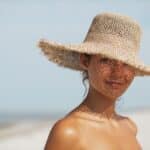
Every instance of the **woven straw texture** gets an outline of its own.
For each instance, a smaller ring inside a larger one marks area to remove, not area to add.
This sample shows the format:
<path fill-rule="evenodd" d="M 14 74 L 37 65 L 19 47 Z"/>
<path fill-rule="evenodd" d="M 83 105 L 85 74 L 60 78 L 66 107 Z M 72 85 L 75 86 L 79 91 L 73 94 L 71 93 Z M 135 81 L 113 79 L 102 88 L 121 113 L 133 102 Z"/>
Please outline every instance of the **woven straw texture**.
<path fill-rule="evenodd" d="M 136 76 L 139 76 L 150 75 L 150 66 L 146 66 L 143 61 L 139 58 L 140 42 L 140 40 L 142 32 L 140 27 L 138 23 L 132 18 L 128 16 L 117 13 L 108 12 L 104 12 L 104 13 L 97 14 L 93 19 L 89 29 L 85 38 L 83 42 L 78 44 L 63 44 L 56 42 L 43 39 L 39 41 L 38 45 L 42 50 L 43 54 L 51 61 L 59 65 L 60 66 L 69 68 L 78 71 L 83 71 L 79 63 L 79 53 L 95 54 L 99 54 L 113 59 L 119 60 L 133 67 L 136 71 Z"/>

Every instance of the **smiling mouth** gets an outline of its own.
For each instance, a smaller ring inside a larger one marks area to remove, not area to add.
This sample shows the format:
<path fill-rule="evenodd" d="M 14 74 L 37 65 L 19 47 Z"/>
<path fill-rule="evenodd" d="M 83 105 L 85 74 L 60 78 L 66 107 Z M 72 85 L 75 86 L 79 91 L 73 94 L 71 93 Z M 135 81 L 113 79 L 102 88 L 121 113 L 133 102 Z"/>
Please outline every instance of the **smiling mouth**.
<path fill-rule="evenodd" d="M 120 88 L 123 84 L 123 82 L 119 81 L 114 81 L 110 80 L 105 82 L 111 86 L 111 87 L 116 88 Z"/>
<path fill-rule="evenodd" d="M 106 82 L 110 83 L 119 84 L 123 84 L 123 82 L 118 80 L 109 80 Z"/>

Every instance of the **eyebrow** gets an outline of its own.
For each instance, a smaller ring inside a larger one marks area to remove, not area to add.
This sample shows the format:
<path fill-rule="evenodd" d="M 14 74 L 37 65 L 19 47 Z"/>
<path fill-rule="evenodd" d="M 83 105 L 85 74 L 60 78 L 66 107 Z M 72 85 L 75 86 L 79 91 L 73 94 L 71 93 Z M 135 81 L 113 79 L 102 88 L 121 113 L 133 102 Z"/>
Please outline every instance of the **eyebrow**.
<path fill-rule="evenodd" d="M 105 58 L 113 61 L 117 61 L 130 66 L 130 65 L 120 60 L 114 59 L 115 58 L 110 58 L 106 56 L 102 56 L 104 55 L 100 56 L 100 60 L 101 58 Z"/>

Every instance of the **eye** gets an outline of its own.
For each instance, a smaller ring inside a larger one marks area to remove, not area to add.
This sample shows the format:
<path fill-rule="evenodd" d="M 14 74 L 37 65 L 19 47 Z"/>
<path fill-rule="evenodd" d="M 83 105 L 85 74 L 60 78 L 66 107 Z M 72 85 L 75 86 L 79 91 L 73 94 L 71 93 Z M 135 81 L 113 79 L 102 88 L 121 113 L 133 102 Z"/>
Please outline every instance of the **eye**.
<path fill-rule="evenodd" d="M 101 58 L 100 61 L 102 63 L 110 63 L 112 61 L 110 59 L 106 58 Z"/>
<path fill-rule="evenodd" d="M 129 67 L 131 66 L 126 63 L 125 63 L 122 65 Z"/>
<path fill-rule="evenodd" d="M 131 70 L 134 70 L 133 67 L 128 64 L 124 63 L 124 67 Z"/>

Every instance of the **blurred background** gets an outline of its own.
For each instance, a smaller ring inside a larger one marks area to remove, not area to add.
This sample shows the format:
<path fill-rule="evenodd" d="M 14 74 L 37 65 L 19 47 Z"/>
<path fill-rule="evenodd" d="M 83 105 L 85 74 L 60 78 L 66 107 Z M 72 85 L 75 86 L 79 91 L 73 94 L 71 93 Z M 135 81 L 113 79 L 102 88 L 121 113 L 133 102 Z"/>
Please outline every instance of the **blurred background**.
<path fill-rule="evenodd" d="M 0 0 L 0 42 L 1 40 L 0 49 L 0 91 L 0 102 L 1 100 L 0 109 L 0 136 L 3 142 L 0 143 L 0 149 L 6 150 L 15 145 L 15 139 L 13 135 L 23 136 L 24 140 L 19 142 L 22 146 L 27 141 L 21 131 L 31 131 L 35 126 L 40 125 L 36 128 L 39 132 L 39 127 L 43 129 L 43 137 L 41 133 L 38 135 L 32 135 L 34 140 L 38 140 L 41 145 L 35 148 L 37 150 L 42 148 L 53 120 L 55 120 L 66 114 L 82 102 L 85 89 L 82 82 L 82 77 L 80 73 L 66 68 L 62 68 L 48 61 L 37 46 L 39 39 L 44 38 L 62 43 L 81 43 L 84 39 L 93 18 L 96 14 L 106 11 L 110 11 L 117 12 L 131 16 L 139 22 L 143 30 L 143 34 L 141 43 L 141 47 L 139 55 L 144 60 L 145 64 L 150 65 L 150 52 L 149 48 L 150 28 L 150 1 L 146 0 L 129 0 L 125 1 L 113 0 L 92 0 L 94 1 L 84 0 L 80 1 L 64 0 L 60 1 L 42 0 L 20 0 Z M 136 77 L 130 87 L 122 96 L 120 101 L 117 105 L 118 111 L 131 114 L 135 112 L 148 111 L 150 110 L 150 78 L 145 76 L 146 77 Z M 28 144 L 28 149 L 33 149 L 34 144 Z M 139 137 L 146 149 L 147 148 L 142 140 L 143 135 Z M 28 140 L 32 136 L 29 134 Z M 150 119 L 149 115 L 146 119 Z M 20 149 L 24 149 L 21 146 Z"/>

